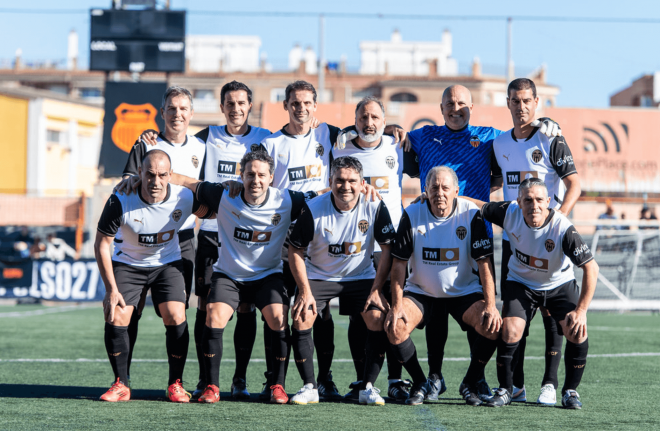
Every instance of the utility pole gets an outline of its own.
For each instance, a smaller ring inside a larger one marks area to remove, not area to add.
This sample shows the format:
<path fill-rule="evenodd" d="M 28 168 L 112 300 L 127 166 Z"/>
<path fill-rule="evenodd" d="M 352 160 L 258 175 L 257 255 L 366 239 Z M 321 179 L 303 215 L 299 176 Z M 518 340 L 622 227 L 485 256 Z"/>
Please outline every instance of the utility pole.
<path fill-rule="evenodd" d="M 507 21 L 507 36 L 506 69 L 506 73 L 507 83 L 510 83 L 515 77 L 514 65 L 512 57 L 512 18 L 508 16 Z"/>
<path fill-rule="evenodd" d="M 319 55 L 318 78 L 318 87 L 319 102 L 321 103 L 325 102 L 324 98 L 325 76 L 325 62 L 324 31 L 324 15 L 320 13 L 319 18 Z"/>

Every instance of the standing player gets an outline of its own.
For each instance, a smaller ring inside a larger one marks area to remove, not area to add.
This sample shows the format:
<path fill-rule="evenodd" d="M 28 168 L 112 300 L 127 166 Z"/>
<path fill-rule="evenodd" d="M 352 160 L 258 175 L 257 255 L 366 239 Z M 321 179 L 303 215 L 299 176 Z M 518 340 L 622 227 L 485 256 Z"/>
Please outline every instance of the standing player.
<path fill-rule="evenodd" d="M 544 306 L 557 323 L 558 330 L 567 340 L 564 356 L 566 374 L 562 395 L 562 404 L 565 408 L 578 409 L 582 407 L 577 390 L 584 371 L 588 350 L 587 327 L 587 311 L 596 287 L 598 267 L 589 248 L 570 221 L 561 213 L 549 207 L 552 198 L 548 194 L 548 187 L 541 179 L 528 178 L 519 185 L 517 201 L 485 203 L 475 200 L 485 219 L 503 228 L 511 240 L 512 257 L 509 262 L 509 270 L 505 286 L 502 290 L 503 310 L 503 321 L 502 336 L 498 343 L 497 370 L 500 387 L 486 405 L 496 407 L 510 404 L 513 385 L 513 368 L 514 354 L 527 324 L 536 308 Z M 583 269 L 582 291 L 578 288 L 573 271 L 573 264 Z"/>
<path fill-rule="evenodd" d="M 524 77 L 511 82 L 508 87 L 507 106 L 511 112 L 514 128 L 498 136 L 493 143 L 492 175 L 494 188 L 499 188 L 504 180 L 503 196 L 505 201 L 513 201 L 517 199 L 519 184 L 525 179 L 531 177 L 542 179 L 548 186 L 551 200 L 549 207 L 566 216 L 571 212 L 581 193 L 579 178 L 570 149 L 563 135 L 552 138 L 538 132 L 539 128 L 533 126 L 538 99 L 534 82 Z M 557 331 L 556 322 L 549 314 L 545 308 L 541 307 L 546 337 L 545 368 L 541 391 L 537 402 L 541 404 L 556 405 L 557 372 L 560 362 L 563 337 Z M 526 340 L 530 321 L 516 351 L 513 393 L 513 401 L 526 401 L 526 394 L 523 369 Z M 507 278 L 508 266 L 512 253 L 508 237 L 505 231 L 502 239 L 501 285 L 503 290 Z"/>
<path fill-rule="evenodd" d="M 166 342 L 169 367 L 168 398 L 175 402 L 188 402 L 190 395 L 183 388 L 181 382 L 187 355 L 189 335 L 185 312 L 186 295 L 181 254 L 177 234 L 192 214 L 202 217 L 209 217 L 214 213 L 196 201 L 189 190 L 170 184 L 171 168 L 170 158 L 163 150 L 151 150 L 144 157 L 138 170 L 142 181 L 139 191 L 130 195 L 110 195 L 100 219 L 95 244 L 95 253 L 101 276 L 106 287 L 106 294 L 103 302 L 105 319 L 105 340 L 106 348 L 115 376 L 115 384 L 100 398 L 105 401 L 129 401 L 131 389 L 127 387 L 128 379 L 128 357 L 131 349 L 128 334 L 128 326 L 143 289 L 151 289 L 155 304 L 166 328 Z M 114 239 L 115 251 L 110 249 Z"/>
<path fill-rule="evenodd" d="M 123 175 L 124 179 L 137 174 L 142 165 L 142 160 L 147 152 L 154 149 L 158 149 L 167 153 L 170 157 L 173 172 L 191 177 L 198 178 L 201 170 L 201 163 L 205 156 L 206 148 L 205 144 L 198 138 L 187 134 L 189 123 L 193 116 L 193 99 L 191 93 L 183 87 L 172 86 L 167 89 L 163 96 L 160 112 L 165 124 L 165 131 L 155 137 L 155 145 L 146 145 L 142 140 L 138 140 L 130 151 Z M 186 292 L 186 310 L 188 303 L 192 287 L 195 255 L 194 238 L 195 216 L 191 215 L 185 222 L 178 233 L 183 267 Z M 132 316 L 128 329 L 130 348 L 128 363 L 129 376 L 133 350 L 137 337 L 139 320 L 144 306 L 146 290 Z"/>
<path fill-rule="evenodd" d="M 222 185 L 176 176 L 175 180 L 196 191 L 197 198 L 212 208 L 217 208 L 219 256 L 215 266 L 207 302 L 207 315 L 202 344 L 203 350 L 206 387 L 198 401 L 205 403 L 219 402 L 219 369 L 223 351 L 223 331 L 239 303 L 255 304 L 261 311 L 272 332 L 271 347 L 275 361 L 273 365 L 273 382 L 270 388 L 272 403 L 284 404 L 289 400 L 284 390 L 285 365 L 289 348 L 288 324 L 287 319 L 289 300 L 282 278 L 281 248 L 285 240 L 290 223 L 297 218 L 304 204 L 304 194 L 269 187 L 273 180 L 274 162 L 264 151 L 253 151 L 245 154 L 241 160 L 241 177 L 244 187 L 240 194 L 233 198 L 227 195 Z"/>
<path fill-rule="evenodd" d="M 477 207 L 463 198 L 458 198 L 459 182 L 454 171 L 449 166 L 434 167 L 428 172 L 425 183 L 429 200 L 407 206 L 400 222 L 392 254 L 392 304 L 385 322 L 385 330 L 396 354 L 413 379 L 413 386 L 406 404 L 415 405 L 422 404 L 430 387 L 418 361 L 415 347 L 410 337 L 414 328 L 437 323 L 434 314 L 451 314 L 463 331 L 472 332 L 472 358 L 461 389 L 461 394 L 469 406 L 482 404 L 477 392 L 478 381 L 482 378 L 485 367 L 495 350 L 501 320 L 495 305 L 495 288 L 492 264 L 489 257 L 492 253 L 492 242 L 488 236 L 485 224 Z M 410 277 L 405 282 L 406 266 L 410 269 Z"/>
<path fill-rule="evenodd" d="M 332 158 L 347 156 L 355 157 L 362 164 L 365 181 L 370 184 L 381 194 L 390 214 L 394 228 L 397 229 L 403 211 L 401 181 L 404 172 L 412 177 L 417 175 L 414 151 L 404 152 L 400 145 L 390 136 L 383 135 L 386 125 L 384 106 L 380 100 L 371 95 L 362 99 L 356 106 L 355 129 L 358 135 L 340 149 L 336 145 L 332 150 Z M 388 396 L 397 401 L 404 401 L 408 398 L 409 383 L 401 379 L 402 365 L 388 354 Z M 344 398 L 358 400 L 361 384 L 365 355 L 359 353 L 365 351 L 366 340 L 360 340 L 349 345 L 361 347 L 360 352 L 352 352 L 358 375 L 358 381 L 351 385 L 352 389 Z M 374 262 L 377 269 L 381 258 L 381 249 L 377 243 L 374 250 Z M 390 299 L 390 281 L 386 280 L 383 290 L 385 297 Z M 350 329 L 364 325 L 363 318 L 358 318 L 356 322 L 351 321 Z M 355 337 L 368 331 L 353 331 L 348 337 Z"/>
<path fill-rule="evenodd" d="M 291 271 L 298 287 L 297 294 L 292 316 L 293 321 L 292 342 L 295 360 L 305 386 L 290 400 L 295 404 L 318 403 L 319 395 L 314 377 L 313 358 L 312 328 L 317 316 L 317 309 L 321 314 L 331 299 L 338 297 L 340 302 L 340 314 L 349 315 L 353 321 L 364 318 L 361 314 L 372 291 L 380 291 L 389 271 L 390 263 L 390 242 L 394 236 L 394 231 L 386 205 L 382 202 L 369 202 L 367 196 L 362 196 L 363 174 L 361 163 L 355 157 L 345 156 L 332 161 L 330 176 L 331 192 L 309 202 L 304 209 L 290 236 L 289 252 Z M 359 402 L 372 405 L 384 405 L 384 401 L 373 386 L 380 370 L 387 343 L 384 333 L 369 331 L 366 343 L 367 358 L 359 375 L 367 374 L 360 392 Z M 384 251 L 381 265 L 376 273 L 371 256 L 375 242 L 379 243 Z M 307 258 L 303 253 L 307 248 Z"/>

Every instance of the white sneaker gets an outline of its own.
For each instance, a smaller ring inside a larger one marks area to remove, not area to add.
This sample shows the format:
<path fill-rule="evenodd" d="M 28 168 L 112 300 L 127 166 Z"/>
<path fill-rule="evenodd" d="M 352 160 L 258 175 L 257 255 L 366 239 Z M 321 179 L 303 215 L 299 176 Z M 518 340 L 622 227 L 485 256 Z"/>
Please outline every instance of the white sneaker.
<path fill-rule="evenodd" d="M 538 404 L 553 406 L 556 404 L 556 390 L 553 384 L 545 384 L 541 389 L 541 391 L 537 401 Z"/>
<path fill-rule="evenodd" d="M 380 390 L 372 386 L 371 386 L 366 389 L 360 390 L 359 395 L 359 403 L 363 405 L 367 405 L 371 406 L 376 405 L 382 406 L 385 405 L 384 399 L 379 395 Z"/>
<path fill-rule="evenodd" d="M 311 384 L 307 384 L 300 389 L 291 399 L 290 402 L 293 404 L 302 405 L 319 403 L 319 399 L 318 390 L 313 388 Z"/>

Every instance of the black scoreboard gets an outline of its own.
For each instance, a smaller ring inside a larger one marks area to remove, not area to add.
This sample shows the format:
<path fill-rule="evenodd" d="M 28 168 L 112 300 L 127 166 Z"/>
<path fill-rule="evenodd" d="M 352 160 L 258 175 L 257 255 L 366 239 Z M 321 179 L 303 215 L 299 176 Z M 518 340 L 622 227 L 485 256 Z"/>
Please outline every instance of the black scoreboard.
<path fill-rule="evenodd" d="M 90 70 L 143 72 L 147 71 L 170 72 L 185 72 L 185 11 L 155 10 L 127 10 L 113 9 L 107 10 L 91 9 L 90 51 Z"/>

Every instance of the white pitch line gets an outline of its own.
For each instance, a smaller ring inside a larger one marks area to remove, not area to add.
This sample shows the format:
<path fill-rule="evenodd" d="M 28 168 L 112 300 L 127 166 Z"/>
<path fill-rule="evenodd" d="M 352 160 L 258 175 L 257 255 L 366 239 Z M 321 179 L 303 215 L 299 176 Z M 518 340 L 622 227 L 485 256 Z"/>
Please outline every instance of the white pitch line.
<path fill-rule="evenodd" d="M 95 359 L 83 358 L 73 359 L 51 358 L 22 358 L 18 359 L 0 359 L 0 363 L 93 363 L 106 363 L 109 359 Z M 632 352 L 630 353 L 591 354 L 587 358 L 615 358 L 638 357 L 660 357 L 660 352 Z M 167 363 L 167 359 L 133 359 L 132 362 L 137 363 Z M 444 358 L 444 361 L 455 362 L 466 362 L 471 360 L 467 357 L 455 357 L 453 358 Z M 353 359 L 339 358 L 335 358 L 332 362 L 343 363 L 352 363 Z M 524 360 L 544 360 L 546 357 L 536 356 L 526 356 Z M 249 361 L 260 364 L 266 360 L 257 358 Z M 235 362 L 234 358 L 229 358 L 221 360 L 224 362 Z M 427 362 L 429 358 L 417 358 L 422 362 Z M 187 362 L 195 363 L 197 361 L 193 359 L 188 359 Z"/>
<path fill-rule="evenodd" d="M 595 326 L 588 326 L 586 331 L 592 330 L 613 331 L 636 332 L 660 332 L 660 329 L 656 328 L 622 327 Z"/>
<path fill-rule="evenodd" d="M 93 308 L 95 307 L 90 306 L 86 306 L 73 305 L 69 306 L 65 306 L 49 308 L 26 311 L 4 312 L 0 313 L 0 318 L 30 317 L 35 316 L 58 313 L 62 313 L 76 310 Z"/>

